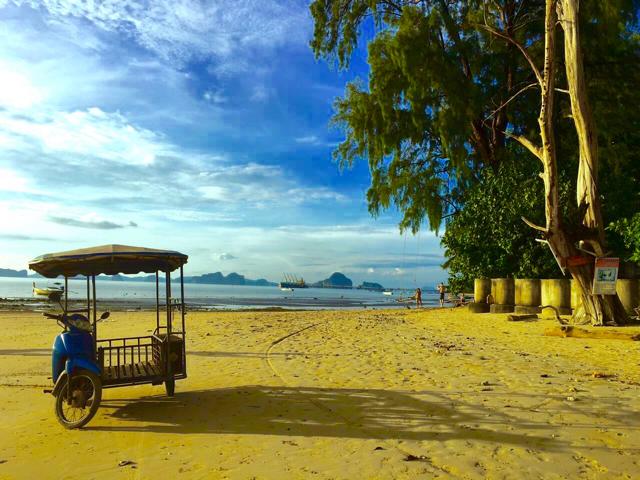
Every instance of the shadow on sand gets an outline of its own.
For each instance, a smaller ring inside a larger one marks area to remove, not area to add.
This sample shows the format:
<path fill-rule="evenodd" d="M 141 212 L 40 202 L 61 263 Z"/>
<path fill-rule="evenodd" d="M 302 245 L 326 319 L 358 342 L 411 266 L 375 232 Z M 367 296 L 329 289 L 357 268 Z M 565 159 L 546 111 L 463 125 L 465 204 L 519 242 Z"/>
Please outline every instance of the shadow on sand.
<path fill-rule="evenodd" d="M 370 439 L 439 440 L 465 439 L 516 445 L 535 445 L 546 450 L 558 450 L 562 446 L 546 432 L 542 437 L 531 433 L 532 429 L 548 428 L 548 425 L 527 424 L 528 434 L 510 432 L 507 426 L 514 420 L 508 416 L 482 406 L 458 402 L 454 405 L 451 399 L 433 392 L 422 392 L 419 397 L 396 391 L 253 386 L 194 391 L 178 393 L 172 398 L 157 396 L 126 400 L 104 400 L 101 406 L 102 414 L 118 420 L 117 426 L 87 426 L 86 430 L 117 431 L 135 431 L 190 434 L 199 433 L 282 435 L 287 436 L 314 436 Z"/>
<path fill-rule="evenodd" d="M 8 349 L 0 350 L 0 356 L 6 355 L 7 356 L 52 356 L 52 348 L 45 349 L 31 348 L 29 349 Z"/>

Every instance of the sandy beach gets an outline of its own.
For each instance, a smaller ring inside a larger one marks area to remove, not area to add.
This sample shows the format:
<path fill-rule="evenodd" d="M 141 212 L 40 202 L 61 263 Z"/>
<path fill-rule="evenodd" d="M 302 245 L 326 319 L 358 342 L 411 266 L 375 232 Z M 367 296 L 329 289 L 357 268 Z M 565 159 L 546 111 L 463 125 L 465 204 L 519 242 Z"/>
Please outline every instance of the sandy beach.
<path fill-rule="evenodd" d="M 55 421 L 52 397 L 41 392 L 50 385 L 50 345 L 60 328 L 33 312 L 0 312 L 4 333 L 0 341 L 0 396 L 4 418 L 0 430 L 0 478 L 208 478 L 269 479 L 298 478 L 333 479 L 430 478 L 640 478 L 640 359 L 638 342 L 547 337 L 541 334 L 553 321 L 508 322 L 505 315 L 470 315 L 464 309 L 430 310 L 286 312 L 193 312 L 188 315 L 188 378 L 177 383 L 175 398 L 166 398 L 162 385 L 105 389 L 101 408 L 87 427 L 78 431 L 66 431 Z M 153 312 L 115 312 L 100 328 L 100 337 L 143 334 L 153 329 Z"/>

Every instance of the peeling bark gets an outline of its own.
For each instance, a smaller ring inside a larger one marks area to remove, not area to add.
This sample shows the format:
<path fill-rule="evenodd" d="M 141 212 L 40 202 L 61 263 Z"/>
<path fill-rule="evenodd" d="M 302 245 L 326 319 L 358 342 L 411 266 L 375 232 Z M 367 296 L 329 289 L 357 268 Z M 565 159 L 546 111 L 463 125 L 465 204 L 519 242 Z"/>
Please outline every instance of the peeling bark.
<path fill-rule="evenodd" d="M 544 65 L 541 72 L 524 46 L 519 43 L 511 32 L 500 32 L 484 24 L 485 30 L 517 47 L 530 65 L 541 88 L 541 106 L 538 120 L 541 146 L 521 135 L 507 134 L 540 159 L 543 169 L 541 176 L 544 182 L 546 224 L 544 228 L 532 224 L 523 218 L 534 229 L 541 230 L 554 255 L 560 260 L 584 254 L 577 249 L 577 242 L 581 240 L 590 247 L 594 257 L 606 255 L 605 235 L 598 188 L 598 154 L 596 129 L 589 103 L 584 73 L 579 33 L 579 0 L 545 0 Z M 564 58 L 573 119 L 579 143 L 579 171 L 577 181 L 577 196 L 578 208 L 583 217 L 579 229 L 581 234 L 571 231 L 563 224 L 559 202 L 557 163 L 553 115 L 554 109 L 555 77 L 557 65 L 556 58 L 556 39 L 558 22 L 564 33 Z M 591 295 L 595 267 L 594 262 L 586 265 L 567 267 L 581 292 L 582 304 L 574 313 L 573 322 L 578 323 L 591 323 L 596 325 L 628 323 L 628 317 L 617 295 Z M 575 238 L 580 235 L 584 238 Z"/>
<path fill-rule="evenodd" d="M 571 104 L 572 116 L 579 143 L 579 168 L 577 182 L 577 199 L 579 210 L 583 212 L 582 224 L 585 229 L 594 233 L 594 238 L 584 239 L 590 246 L 595 256 L 604 256 L 606 252 L 605 236 L 598 185 L 598 151 L 596 127 L 590 106 L 584 73 L 579 31 L 579 0 L 558 0 L 557 9 L 557 16 L 564 33 L 564 45 L 565 67 Z M 612 324 L 628 323 L 628 318 L 617 295 L 590 295 L 594 269 L 593 264 L 577 268 L 570 268 L 571 273 L 581 289 L 582 305 L 574 314 L 574 319 L 577 323 Z"/>

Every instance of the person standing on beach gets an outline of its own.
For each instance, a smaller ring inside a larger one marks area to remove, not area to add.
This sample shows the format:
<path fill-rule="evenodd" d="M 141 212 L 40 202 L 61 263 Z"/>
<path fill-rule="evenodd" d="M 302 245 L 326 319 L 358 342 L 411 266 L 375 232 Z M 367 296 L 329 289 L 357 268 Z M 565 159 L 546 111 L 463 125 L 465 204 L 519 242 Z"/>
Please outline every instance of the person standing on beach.
<path fill-rule="evenodd" d="M 440 301 L 440 306 L 443 307 L 444 307 L 444 303 L 446 288 L 444 284 L 440 283 L 439 285 L 438 283 L 437 289 L 440 295 L 439 299 Z"/>
<path fill-rule="evenodd" d="M 416 301 L 416 308 L 421 308 L 423 304 L 422 301 L 422 296 L 421 289 L 417 287 L 414 297 Z"/>

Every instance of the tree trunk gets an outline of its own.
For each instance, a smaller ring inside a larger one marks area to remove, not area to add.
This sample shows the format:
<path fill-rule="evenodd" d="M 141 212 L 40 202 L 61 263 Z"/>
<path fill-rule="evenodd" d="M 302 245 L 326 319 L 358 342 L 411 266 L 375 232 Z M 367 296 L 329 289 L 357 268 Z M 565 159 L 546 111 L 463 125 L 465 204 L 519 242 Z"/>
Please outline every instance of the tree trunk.
<path fill-rule="evenodd" d="M 585 213 L 582 222 L 589 237 L 583 239 L 585 246 L 589 245 L 596 256 L 605 256 L 606 250 L 604 228 L 598 186 L 598 153 L 596 128 L 589 102 L 583 67 L 583 58 L 581 50 L 579 32 L 579 0 L 558 0 L 557 15 L 564 33 L 564 51 L 566 72 L 573 119 L 579 143 L 579 168 L 577 182 L 577 200 L 580 211 Z M 581 291 L 582 305 L 574 314 L 574 321 L 581 323 L 591 322 L 598 325 L 627 323 L 628 318 L 617 295 L 603 295 L 595 296 L 590 294 L 594 270 L 594 265 L 569 268 Z"/>
<path fill-rule="evenodd" d="M 540 148 L 523 136 L 510 135 L 540 159 L 543 165 L 542 177 L 545 189 L 545 208 L 546 226 L 542 227 L 527 223 L 542 232 L 553 253 L 560 262 L 582 254 L 575 245 L 579 239 L 591 248 L 590 252 L 595 256 L 604 256 L 606 252 L 604 229 L 599 197 L 597 172 L 598 166 L 596 131 L 588 100 L 579 40 L 578 21 L 579 0 L 545 0 L 544 64 L 543 71 L 539 72 L 534 62 L 523 47 L 518 47 L 533 69 L 541 89 L 541 105 L 538 121 L 542 144 Z M 578 205 L 583 215 L 581 229 L 583 238 L 574 238 L 577 232 L 571 232 L 563 225 L 559 202 L 557 163 L 553 117 L 554 107 L 556 57 L 556 25 L 559 19 L 565 34 L 564 39 L 565 61 L 573 118 L 578 137 L 580 158 L 577 186 Z M 628 318 L 617 295 L 591 295 L 595 266 L 593 261 L 586 265 L 567 267 L 581 292 L 582 304 L 574 314 L 573 321 L 577 323 L 592 323 L 596 325 L 626 323 Z M 506 38 L 515 45 L 519 45 L 513 37 L 499 34 L 501 38 Z"/>

